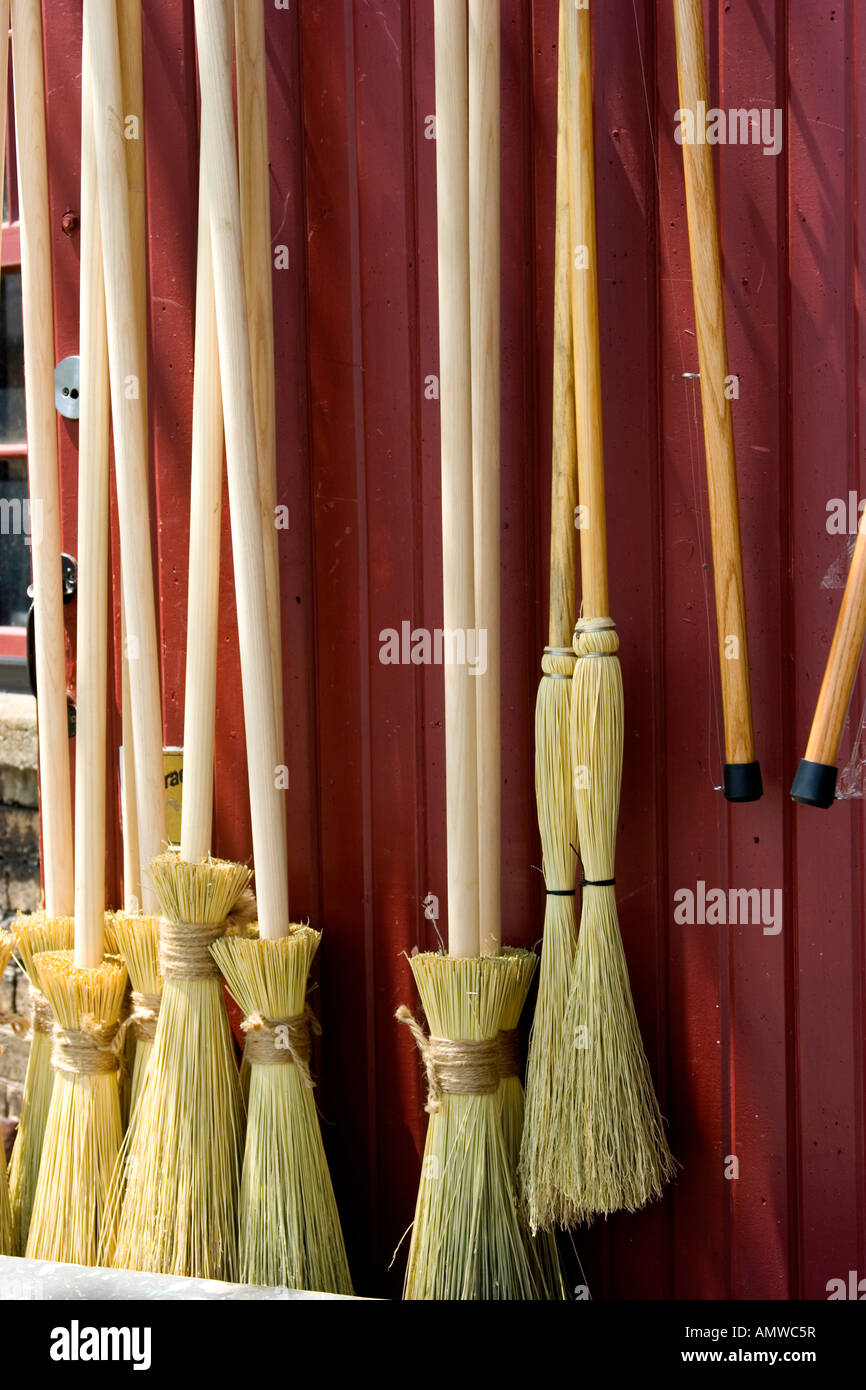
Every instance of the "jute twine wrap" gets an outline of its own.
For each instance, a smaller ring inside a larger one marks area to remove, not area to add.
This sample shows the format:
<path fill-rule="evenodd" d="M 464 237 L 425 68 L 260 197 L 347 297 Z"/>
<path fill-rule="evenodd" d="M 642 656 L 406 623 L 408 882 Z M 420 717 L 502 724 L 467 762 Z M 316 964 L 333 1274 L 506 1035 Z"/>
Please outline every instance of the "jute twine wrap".
<path fill-rule="evenodd" d="M 31 984 L 31 1027 L 33 1033 L 51 1034 L 53 1030 L 53 1014 L 49 1002 L 43 992 Z"/>
<path fill-rule="evenodd" d="M 58 1024 L 54 1025 L 52 1057 L 52 1064 L 55 1070 L 75 1075 L 94 1075 L 109 1074 L 118 1070 L 120 1063 L 118 1052 L 119 1032 L 117 1024 L 105 1026 L 90 1015 L 83 1019 L 82 1029 L 65 1029 Z"/>
<path fill-rule="evenodd" d="M 409 1009 L 403 1005 L 396 1011 L 396 1018 L 410 1029 L 424 1063 L 427 1075 L 428 1095 L 425 1110 L 431 1114 L 438 1112 L 443 1095 L 488 1095 L 497 1092 L 501 1078 L 519 1074 L 519 1046 L 517 1030 L 503 1030 L 490 1039 L 475 1041 L 457 1041 L 426 1034 Z"/>
<path fill-rule="evenodd" d="M 161 996 L 133 991 L 131 993 L 132 1008 L 128 1021 L 128 1025 L 136 1041 L 145 1042 L 153 1042 L 155 1038 L 161 1000 Z"/>
<path fill-rule="evenodd" d="M 322 1031 L 310 1007 L 306 1005 L 303 1013 L 292 1017 L 269 1019 L 257 1012 L 247 1016 L 242 1020 L 241 1027 L 245 1035 L 245 1060 L 254 1065 L 296 1065 L 305 1083 L 310 1089 L 315 1085 L 310 1074 L 309 1065 L 311 1054 L 311 1032 L 318 1034 Z"/>
<path fill-rule="evenodd" d="M 213 924 L 178 923 L 162 921 L 160 925 L 160 972 L 164 980 L 202 981 L 220 977 L 220 971 L 209 950 L 211 944 L 225 934 L 225 923 Z"/>

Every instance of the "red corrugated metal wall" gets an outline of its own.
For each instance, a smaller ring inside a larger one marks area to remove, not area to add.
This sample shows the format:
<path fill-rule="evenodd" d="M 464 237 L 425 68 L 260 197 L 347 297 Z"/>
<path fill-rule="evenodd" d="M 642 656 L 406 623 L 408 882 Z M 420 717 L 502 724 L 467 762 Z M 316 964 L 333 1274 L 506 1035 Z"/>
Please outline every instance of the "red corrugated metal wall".
<path fill-rule="evenodd" d="M 865 1268 L 862 804 L 795 812 L 786 794 L 807 731 L 840 596 L 820 584 L 845 542 L 826 533 L 826 502 L 864 484 L 859 445 L 862 376 L 859 196 L 866 172 L 861 110 L 866 72 L 856 0 L 713 0 L 705 6 L 713 98 L 719 105 L 783 111 L 783 150 L 776 158 L 753 146 L 723 149 L 719 164 L 731 365 L 741 382 L 736 417 L 756 724 L 767 795 L 759 805 L 728 808 L 721 796 L 711 583 L 699 403 L 682 373 L 696 368 L 680 150 L 673 140 L 677 91 L 669 0 L 608 0 L 595 6 L 598 210 L 613 612 L 619 625 L 628 717 L 618 866 L 621 921 L 640 1020 L 682 1174 L 664 1204 L 574 1235 L 594 1297 L 824 1297 L 827 1279 Z M 424 1121 L 418 1059 L 392 1011 L 412 994 L 404 951 L 435 944 L 421 902 L 432 891 L 446 909 L 441 671 L 380 664 L 378 632 L 406 621 L 433 628 L 441 619 L 437 402 L 424 394 L 437 363 L 432 17 L 431 0 L 296 0 L 267 7 L 273 242 L 289 249 L 289 269 L 275 271 L 280 497 L 291 513 L 281 552 L 293 914 L 324 928 L 318 999 L 324 1028 L 317 1095 L 359 1290 L 396 1293 L 401 1262 L 386 1268 L 412 1213 Z M 537 943 L 543 911 L 532 772 L 533 707 L 546 622 L 556 44 L 556 0 L 502 0 L 503 245 L 504 939 Z M 144 30 L 151 306 L 151 416 L 166 742 L 182 739 L 197 143 L 195 54 L 190 0 L 146 0 Z M 77 205 L 80 1 L 52 0 L 46 11 L 58 357 L 76 349 L 78 246 L 59 231 L 62 212 Z M 250 852 L 229 549 L 225 551 L 215 848 L 243 858 Z M 783 890 L 784 930 L 676 925 L 672 894 L 703 879 L 709 886 Z M 67 549 L 74 551 L 76 427 L 61 423 Z M 725 1178 L 726 1155 L 739 1158 L 739 1179 Z"/>

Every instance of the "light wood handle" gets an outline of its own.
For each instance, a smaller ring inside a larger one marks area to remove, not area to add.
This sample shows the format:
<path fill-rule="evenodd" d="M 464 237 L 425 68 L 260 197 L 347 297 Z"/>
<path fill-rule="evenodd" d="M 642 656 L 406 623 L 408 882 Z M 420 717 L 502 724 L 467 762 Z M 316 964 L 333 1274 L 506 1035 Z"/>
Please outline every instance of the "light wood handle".
<path fill-rule="evenodd" d="M 701 392 L 711 528 L 726 756 L 727 764 L 752 764 L 755 759 L 733 425 L 730 401 L 725 393 L 728 373 L 723 288 L 712 151 L 710 144 L 682 142 Z M 701 0 L 674 0 L 680 108 L 696 113 L 700 101 L 707 109 L 708 95 Z"/>
<path fill-rule="evenodd" d="M 575 524 L 575 510 L 577 503 L 577 452 L 570 282 L 570 215 L 568 163 L 565 11 L 570 0 L 560 0 L 558 61 L 557 129 L 555 212 L 552 482 L 551 488 L 549 646 L 563 648 L 570 647 L 576 618 L 577 530 Z"/>
<path fill-rule="evenodd" d="M 566 20 L 569 196 L 571 237 L 570 255 L 579 501 L 581 510 L 580 548 L 581 560 L 582 615 L 585 620 L 609 616 L 608 577 L 598 299 L 592 77 L 591 22 L 589 10 L 568 5 Z"/>
<path fill-rule="evenodd" d="M 2 104 L 0 111 L 0 170 L 0 210 L 4 204 L 6 169 L 8 94 L 9 46 L 10 10 L 10 0 L 0 0 L 0 100 Z"/>
<path fill-rule="evenodd" d="M 194 0 L 202 105 L 202 145 L 206 167 L 228 479 L 250 795 L 255 878 L 260 934 L 269 940 L 287 935 L 289 928 L 285 795 L 276 783 L 278 758 L 264 556 L 261 540 L 261 511 L 242 244 L 242 235 L 232 87 L 232 32 L 226 0 Z"/>
<path fill-rule="evenodd" d="M 443 617 L 445 629 L 468 637 L 474 630 L 474 573 L 469 258 L 468 89 L 468 44 L 465 0 L 434 0 L 439 328 L 443 574 Z M 455 957 L 479 956 L 477 760 L 475 679 L 465 663 L 447 662 L 444 666 L 448 888 L 448 950 Z"/>
<path fill-rule="evenodd" d="M 274 522 L 277 499 L 274 341 L 266 76 L 264 8 L 260 0 L 235 0 L 239 181 L 259 477 L 278 754 L 280 763 L 284 760 L 282 646 L 278 533 Z"/>
<path fill-rule="evenodd" d="M 40 0 L 12 0 L 11 10 L 20 223 L 24 357 L 35 623 L 40 794 L 46 910 L 50 916 L 71 915 L 74 909 L 74 878 L 71 785 L 68 747 L 65 642 L 62 593 L 60 506 L 55 402 L 51 243 L 45 117 L 45 97 Z"/>
<path fill-rule="evenodd" d="M 82 55 L 80 239 L 80 326 L 79 349 L 81 365 L 78 484 L 77 700 L 75 791 L 75 964 L 80 967 L 96 967 L 104 954 L 106 815 L 106 759 L 109 500 L 109 388 L 106 320 L 94 143 L 91 74 L 87 38 L 85 34 Z"/>
<path fill-rule="evenodd" d="M 134 116 L 138 122 L 138 138 L 125 140 L 133 273 L 133 292 L 135 300 L 142 374 L 142 398 L 147 430 L 147 293 L 146 196 L 143 108 L 143 68 L 141 0 L 117 0 L 117 7 L 124 117 Z M 124 906 L 127 911 L 139 911 L 141 907 L 141 876 L 129 663 L 125 655 L 127 651 L 125 609 L 121 582 L 121 718 L 123 762 L 122 822 L 124 877 Z"/>
<path fill-rule="evenodd" d="M 97 0 L 84 0 L 84 20 L 92 63 L 94 124 L 107 315 L 112 414 L 120 534 L 122 581 L 125 603 L 140 849 L 142 864 L 142 908 L 147 913 L 159 912 L 158 903 L 148 865 L 165 847 L 166 830 L 159 661 L 154 596 L 148 486 L 148 454 L 143 389 L 144 377 L 132 251 L 118 32 L 114 8 Z"/>
<path fill-rule="evenodd" d="M 475 676 L 478 765 L 479 909 L 479 954 L 496 954 L 501 946 L 501 805 L 500 538 L 500 0 L 469 0 L 469 180 L 472 440 L 475 598 L 475 626 L 486 642 L 486 671 Z"/>
<path fill-rule="evenodd" d="M 223 450 L 223 419 L 205 166 L 202 158 L 200 168 L 193 405 L 188 610 L 184 734 L 184 780 L 180 857 L 187 862 L 198 862 L 210 852 L 212 827 L 218 629 Z"/>
<path fill-rule="evenodd" d="M 836 766 L 845 722 L 866 636 L 866 530 L 861 520 L 851 565 L 815 712 L 805 756 L 806 760 L 826 766 Z"/>

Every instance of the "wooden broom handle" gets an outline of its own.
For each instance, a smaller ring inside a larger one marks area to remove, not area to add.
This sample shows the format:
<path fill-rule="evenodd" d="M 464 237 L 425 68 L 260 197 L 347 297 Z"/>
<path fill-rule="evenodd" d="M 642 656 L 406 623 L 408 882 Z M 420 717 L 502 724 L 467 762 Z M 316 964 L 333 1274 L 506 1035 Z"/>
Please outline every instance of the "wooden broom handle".
<path fill-rule="evenodd" d="M 0 0 L 0 100 L 2 104 L 0 111 L 0 170 L 0 210 L 3 207 L 6 175 L 7 123 L 8 105 L 9 36 L 10 20 L 10 0 Z"/>
<path fill-rule="evenodd" d="M 160 910 L 148 870 L 151 860 L 165 849 L 166 831 L 159 659 L 154 598 L 148 487 L 148 453 L 143 393 L 144 369 L 135 293 L 125 143 L 122 129 L 123 109 L 118 32 L 114 7 L 99 0 L 84 0 L 84 18 L 92 63 L 94 120 L 107 317 L 112 413 L 121 551 L 122 584 L 125 601 L 140 849 L 142 862 L 142 909 L 149 914 Z"/>
<path fill-rule="evenodd" d="M 582 610 L 583 619 L 609 617 L 608 579 L 597 267 L 592 78 L 591 23 L 589 10 L 568 5 L 566 21 L 570 225 L 571 229 L 571 283 L 578 474 L 578 492 L 581 511 L 580 548 L 581 560 Z"/>
<path fill-rule="evenodd" d="M 481 955 L 497 954 L 501 946 L 501 813 L 500 530 L 500 0 L 469 0 L 469 172 L 472 440 L 475 597 L 475 627 L 486 636 L 486 672 L 475 677 L 478 763 L 479 881 L 479 943 Z"/>
<path fill-rule="evenodd" d="M 76 966 L 93 968 L 101 963 L 104 948 L 106 817 L 106 761 L 109 507 L 109 386 L 107 340 L 93 125 L 91 71 L 86 33 L 82 50 L 80 238 L 80 360 L 82 364 L 80 399 L 78 492 L 77 697 L 75 788 L 75 915 L 74 956 Z"/>
<path fill-rule="evenodd" d="M 570 0 L 560 0 L 559 23 L 555 219 L 552 479 L 551 491 L 549 641 L 551 647 L 570 648 L 576 617 L 577 530 L 575 524 L 575 510 L 577 503 L 577 457 L 570 282 L 570 217 L 568 163 L 565 11 Z"/>
<path fill-rule="evenodd" d="M 264 8 L 260 0 L 235 0 L 239 181 L 257 447 L 275 711 L 279 762 L 284 761 L 282 648 L 278 533 L 274 522 L 277 499 L 274 338 L 270 196 L 269 179 Z"/>
<path fill-rule="evenodd" d="M 445 629 L 468 636 L 475 630 L 469 260 L 468 83 L 468 44 L 465 0 L 434 0 L 439 329 L 443 560 L 443 619 Z M 465 663 L 444 665 L 448 890 L 448 951 L 453 957 L 479 956 L 477 761 L 475 680 Z"/>
<path fill-rule="evenodd" d="M 195 326 L 188 600 L 184 737 L 184 795 L 182 801 L 180 858 L 187 862 L 197 863 L 210 852 L 212 828 L 219 603 L 219 590 L 223 461 L 223 419 L 205 166 L 203 158 L 200 164 Z"/>
<path fill-rule="evenodd" d="M 142 393 L 143 409 L 147 420 L 147 293 L 146 196 L 143 105 L 143 72 L 141 0 L 117 0 L 117 8 L 124 118 L 133 115 L 138 119 L 138 138 L 125 140 L 133 271 L 133 282 L 142 369 Z M 122 811 L 124 905 L 127 911 L 141 910 L 141 877 L 130 683 L 126 636 L 125 609 L 121 584 L 121 717 L 123 770 Z"/>
<path fill-rule="evenodd" d="M 67 721 L 66 673 L 61 564 L 61 530 L 55 400 L 51 245 L 45 116 L 45 97 L 40 0 L 12 0 L 11 11 L 21 244 L 21 266 L 29 486 L 32 512 L 32 560 L 34 593 L 40 793 L 46 912 L 52 916 L 71 915 L 74 909 L 74 877 L 71 790 Z"/>
<path fill-rule="evenodd" d="M 827 766 L 836 766 L 843 731 L 866 635 L 866 529 L 861 519 L 851 565 L 824 674 L 805 755 L 807 761 Z"/>
<path fill-rule="evenodd" d="M 222 393 L 249 780 L 256 893 L 261 937 L 271 939 L 287 935 L 289 928 L 285 795 L 276 782 L 278 757 L 264 555 L 261 540 L 261 511 L 242 245 L 242 235 L 232 87 L 232 32 L 226 0 L 194 0 L 202 104 L 201 127 L 207 182 Z"/>
<path fill-rule="evenodd" d="M 733 426 L 730 400 L 725 395 L 728 370 L 723 290 L 712 149 L 708 143 L 682 143 L 700 377 L 711 530 L 727 764 L 752 764 L 755 760 Z M 698 102 L 708 103 L 708 93 L 701 0 L 674 0 L 680 108 L 696 112 Z"/>

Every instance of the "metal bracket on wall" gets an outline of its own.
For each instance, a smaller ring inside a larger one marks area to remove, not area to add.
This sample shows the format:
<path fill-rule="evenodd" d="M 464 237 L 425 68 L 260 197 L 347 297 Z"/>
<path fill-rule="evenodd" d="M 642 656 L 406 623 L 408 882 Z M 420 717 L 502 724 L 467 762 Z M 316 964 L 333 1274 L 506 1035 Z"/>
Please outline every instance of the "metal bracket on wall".
<path fill-rule="evenodd" d="M 28 675 L 31 692 L 38 700 L 35 646 L 35 613 L 33 601 L 33 584 L 27 588 L 27 594 L 31 601 L 26 624 L 26 650 Z M 77 591 L 77 565 L 75 559 L 68 554 L 62 553 L 61 558 L 63 605 L 68 605 L 75 598 Z M 76 705 L 67 695 L 67 721 L 68 737 L 73 738 L 76 732 Z"/>
<path fill-rule="evenodd" d="M 55 404 L 57 411 L 66 418 L 76 419 L 80 416 L 80 358 L 75 354 L 62 359 L 56 366 L 54 374 Z"/>

